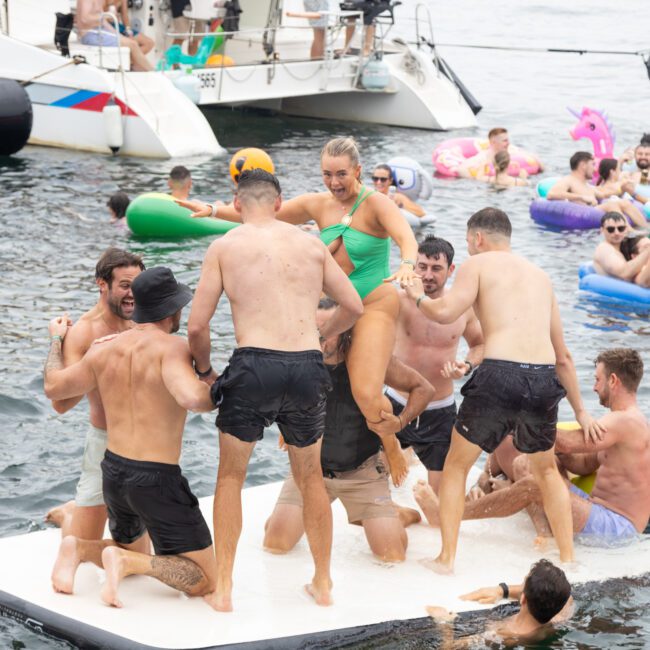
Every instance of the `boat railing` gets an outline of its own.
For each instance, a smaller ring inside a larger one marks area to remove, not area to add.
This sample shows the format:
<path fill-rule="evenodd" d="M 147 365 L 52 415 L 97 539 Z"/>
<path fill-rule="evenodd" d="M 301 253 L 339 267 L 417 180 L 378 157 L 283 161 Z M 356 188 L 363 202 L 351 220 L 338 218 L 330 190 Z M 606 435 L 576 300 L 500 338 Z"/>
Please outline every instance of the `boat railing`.
<path fill-rule="evenodd" d="M 436 50 L 434 36 L 431 14 L 429 7 L 423 3 L 417 3 L 415 10 L 415 18 L 416 46 L 419 50 L 424 44 L 428 45 L 433 55 L 433 61 L 440 74 L 440 61 Z M 424 27 L 428 27 L 428 40 L 423 33 Z"/>
<path fill-rule="evenodd" d="M 109 22 L 113 22 L 113 27 L 117 35 L 118 43 L 117 47 L 111 47 L 111 50 L 117 49 L 118 65 L 118 70 L 122 72 L 124 71 L 122 60 L 122 51 L 119 42 L 119 24 L 116 15 L 110 12 L 102 12 L 100 15 L 99 30 L 101 31 L 105 19 Z M 103 50 L 102 39 L 98 38 L 99 43 L 98 47 L 99 51 L 99 67 L 104 69 L 103 58 Z"/>

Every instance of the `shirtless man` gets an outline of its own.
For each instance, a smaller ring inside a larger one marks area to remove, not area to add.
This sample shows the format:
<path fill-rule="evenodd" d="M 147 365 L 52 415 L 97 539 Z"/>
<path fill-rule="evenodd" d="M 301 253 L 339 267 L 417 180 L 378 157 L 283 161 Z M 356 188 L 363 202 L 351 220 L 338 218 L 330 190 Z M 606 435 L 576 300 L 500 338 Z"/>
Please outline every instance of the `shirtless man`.
<path fill-rule="evenodd" d="M 136 304 L 132 319 L 139 324 L 127 332 L 96 342 L 81 360 L 64 369 L 60 345 L 68 330 L 68 316 L 53 319 L 50 324 L 51 346 L 45 369 L 45 392 L 52 399 L 64 399 L 98 391 L 105 409 L 108 428 L 108 447 L 102 464 L 103 482 L 112 539 L 91 541 L 68 535 L 63 539 L 52 575 L 53 586 L 56 592 L 72 593 L 76 570 L 81 562 L 90 561 L 105 569 L 106 577 L 100 596 L 107 605 L 122 607 L 117 591 L 121 580 L 128 575 L 149 575 L 191 596 L 207 596 L 214 590 L 216 569 L 210 532 L 194 496 L 178 465 L 187 410 L 208 411 L 213 408 L 208 386 L 194 376 L 187 341 L 171 335 L 179 329 L 182 308 L 193 298 L 190 288 L 178 283 L 168 268 L 156 267 L 139 274 L 132 286 Z M 141 552 L 146 531 L 150 535 L 156 555 Z"/>
<path fill-rule="evenodd" d="M 80 318 L 68 331 L 63 346 L 63 361 L 66 368 L 81 359 L 96 339 L 127 330 L 132 326 L 131 319 L 134 307 L 133 295 L 131 291 L 132 282 L 144 268 L 141 256 L 112 247 L 104 252 L 97 263 L 95 271 L 95 280 L 100 292 L 97 304 Z M 75 500 L 51 510 L 45 519 L 61 527 L 63 537 L 69 534 L 86 539 L 102 539 L 106 520 L 106 508 L 104 504 L 100 464 L 106 448 L 106 418 L 100 397 L 96 389 L 87 393 L 90 412 L 89 417 L 90 423 L 85 443 L 81 474 L 77 487 Z M 60 414 L 65 413 L 81 401 L 82 395 L 74 398 L 52 401 L 53 407 Z"/>
<path fill-rule="evenodd" d="M 168 181 L 168 188 L 169 186 L 171 196 L 175 199 L 187 201 L 192 187 L 192 180 L 190 171 L 185 167 L 181 165 L 178 165 L 172 168 Z"/>
<path fill-rule="evenodd" d="M 504 583 L 494 587 L 485 587 L 460 597 L 462 600 L 478 602 L 482 604 L 494 604 L 503 599 L 518 600 L 521 605 L 519 612 L 500 621 L 490 622 L 484 633 L 453 639 L 453 629 L 448 624 L 456 618 L 456 614 L 440 607 L 427 607 L 427 611 L 434 620 L 443 627 L 441 650 L 445 650 L 484 647 L 488 644 L 503 644 L 508 647 L 540 643 L 555 632 L 554 626 L 567 620 L 572 615 L 573 601 L 571 597 L 571 587 L 563 571 L 544 558 L 532 566 L 522 585 L 508 585 Z"/>
<path fill-rule="evenodd" d="M 453 571 L 459 529 L 465 503 L 465 483 L 468 472 L 483 450 L 490 454 L 510 431 L 514 431 L 514 444 L 520 452 L 530 454 L 531 470 L 543 496 L 544 508 L 564 562 L 573 561 L 573 544 L 571 514 L 568 491 L 557 469 L 554 452 L 558 403 L 566 393 L 576 416 L 587 434 L 597 438 L 601 428 L 584 409 L 572 358 L 564 342 L 559 311 L 550 280 L 543 271 L 510 251 L 511 225 L 506 213 L 494 208 L 483 208 L 468 220 L 467 241 L 470 258 L 458 269 L 453 287 L 440 298 L 432 299 L 425 295 L 421 280 L 405 287 L 408 295 L 425 316 L 437 322 L 452 323 L 473 306 L 481 324 L 485 343 L 485 358 L 460 391 L 464 398 L 454 427 L 450 449 L 444 466 L 440 487 L 442 551 L 432 565 L 433 570 L 449 573 Z"/>
<path fill-rule="evenodd" d="M 643 141 L 633 149 L 633 156 L 637 167 L 636 171 L 625 173 L 624 178 L 635 185 L 646 185 L 650 184 L 650 143 Z M 620 163 L 626 162 L 632 159 L 632 152 L 625 152 L 620 159 Z"/>
<path fill-rule="evenodd" d="M 400 291 L 400 311 L 394 355 L 407 365 L 421 373 L 435 388 L 435 401 L 430 402 L 425 411 L 397 434 L 402 445 L 412 447 L 428 471 L 428 481 L 434 491 L 438 492 L 440 476 L 449 448 L 452 430 L 456 415 L 453 380 L 467 376 L 483 359 L 483 338 L 479 322 L 471 307 L 455 321 L 449 324 L 436 323 L 425 317 L 405 292 Z M 455 270 L 453 263 L 454 251 L 451 243 L 429 234 L 419 246 L 416 271 L 422 279 L 424 295 L 432 299 L 438 298 L 445 294 L 445 284 Z M 385 391 L 393 406 L 394 413 L 400 414 L 406 402 L 404 395 L 390 387 Z M 457 361 L 456 356 L 461 336 L 468 342 L 469 350 L 465 361 Z"/>
<path fill-rule="evenodd" d="M 384 562 L 400 562 L 404 560 L 408 541 L 405 527 L 421 520 L 418 510 L 397 506 L 392 502 L 388 477 L 381 454 L 380 439 L 369 429 L 364 416 L 354 401 L 345 361 L 350 343 L 350 333 L 346 332 L 322 341 L 323 357 L 329 372 L 333 388 L 327 399 L 325 430 L 321 451 L 321 464 L 325 478 L 325 485 L 330 501 L 340 499 L 347 512 L 349 524 L 362 525 L 371 551 Z M 285 481 L 272 514 L 265 526 L 264 549 L 276 553 L 287 553 L 297 544 L 304 532 L 302 511 L 303 505 L 302 497 L 293 477 L 289 476 Z M 421 413 L 434 394 L 433 387 L 418 373 L 393 357 L 386 373 L 386 383 L 405 392 L 408 396 L 402 417 L 414 419 Z M 322 299 L 319 304 L 316 323 L 321 327 L 331 315 L 336 305 L 331 299 Z M 401 429 L 400 416 L 393 416 L 384 421 L 384 426 L 391 426 L 391 434 Z"/>
<path fill-rule="evenodd" d="M 138 44 L 134 39 L 119 35 L 112 21 L 105 19 L 101 22 L 101 15 L 104 11 L 103 0 L 77 0 L 75 16 L 75 23 L 81 43 L 85 45 L 108 47 L 115 47 L 120 46 L 129 48 L 132 68 L 136 71 L 152 71 L 154 68 L 148 60 Z"/>
<path fill-rule="evenodd" d="M 220 611 L 232 611 L 232 576 L 235 554 L 242 523 L 241 494 L 247 466 L 256 441 L 262 439 L 264 427 L 276 421 L 287 444 L 292 473 L 304 500 L 303 520 L 315 564 L 315 575 L 306 589 L 319 605 L 331 605 L 330 561 L 332 532 L 331 510 L 320 466 L 320 439 L 324 431 L 326 393 L 330 387 L 329 374 L 324 366 L 318 338 L 326 339 L 350 328 L 363 311 L 357 292 L 321 241 L 275 218 L 282 204 L 278 179 L 264 170 L 257 169 L 241 173 L 233 206 L 241 215 L 242 225 L 211 244 L 206 254 L 188 325 L 189 343 L 198 376 L 212 385 L 212 395 L 219 412 L 216 423 L 219 430 L 220 457 L 214 505 L 214 524 L 217 567 L 216 606 Z M 218 380 L 210 364 L 210 322 L 223 292 L 229 297 L 238 348 Z M 317 330 L 316 315 L 321 290 L 339 303 L 331 318 Z"/>
<path fill-rule="evenodd" d="M 617 194 L 620 190 L 614 188 L 606 190 L 587 183 L 594 177 L 595 163 L 592 153 L 578 151 L 570 157 L 570 165 L 571 173 L 554 184 L 547 194 L 547 200 L 566 200 L 583 205 L 594 207 L 603 212 L 624 212 L 635 223 L 642 227 L 646 225 L 646 219 L 636 206 L 626 199 L 619 198 Z M 621 187 L 624 192 L 634 192 L 634 186 L 629 183 L 623 183 Z"/>
<path fill-rule="evenodd" d="M 597 470 L 595 483 L 590 496 L 568 481 L 574 533 L 591 545 L 609 546 L 631 542 L 646 528 L 650 514 L 650 425 L 638 407 L 636 395 L 643 373 L 643 364 L 639 354 L 633 350 L 617 348 L 601 352 L 596 359 L 594 391 L 598 394 L 601 404 L 612 410 L 598 421 L 605 432 L 602 439 L 592 438 L 581 429 L 557 431 L 556 447 L 564 466 L 575 473 L 588 474 Z M 499 490 L 467 505 L 463 519 L 471 519 L 508 516 L 532 504 L 541 504 L 542 496 L 532 477 L 525 477 L 515 482 L 511 487 Z M 435 525 L 439 519 L 437 499 L 433 493 L 418 489 L 418 500 L 430 522 Z"/>
<path fill-rule="evenodd" d="M 595 250 L 593 260 L 595 270 L 600 274 L 614 277 L 631 282 L 637 282 L 637 278 L 641 279 L 640 285 L 645 279 L 641 272 L 650 259 L 650 245 L 643 248 L 636 257 L 627 261 L 621 251 L 621 245 L 629 229 L 626 219 L 618 212 L 608 212 L 601 218 L 601 233 L 604 239 Z"/>

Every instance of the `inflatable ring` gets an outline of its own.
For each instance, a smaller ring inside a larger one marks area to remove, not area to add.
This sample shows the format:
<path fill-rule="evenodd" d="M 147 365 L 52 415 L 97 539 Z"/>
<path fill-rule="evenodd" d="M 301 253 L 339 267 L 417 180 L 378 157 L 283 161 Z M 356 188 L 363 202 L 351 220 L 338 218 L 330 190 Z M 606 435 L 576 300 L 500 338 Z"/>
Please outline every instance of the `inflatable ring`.
<path fill-rule="evenodd" d="M 421 217 L 416 216 L 407 210 L 401 207 L 400 211 L 404 217 L 411 227 L 416 228 L 422 227 L 428 225 L 435 223 L 436 219 L 433 215 L 426 214 Z"/>
<path fill-rule="evenodd" d="M 130 203 L 126 213 L 126 218 L 128 226 L 135 235 L 146 237 L 175 238 L 223 234 L 240 224 L 218 219 L 202 218 L 192 218 L 190 210 L 182 207 L 175 202 L 170 195 L 159 193 L 147 193 L 138 196 Z"/>
<path fill-rule="evenodd" d="M 468 138 L 454 138 L 442 142 L 433 152 L 433 164 L 438 174 L 447 177 L 458 177 L 458 167 L 466 160 L 487 149 L 489 145 L 488 139 Z M 541 172 L 541 164 L 539 159 L 535 154 L 511 145 L 509 149 L 511 161 L 508 170 L 509 176 L 518 177 L 523 169 L 530 176 Z M 470 170 L 471 176 L 476 176 L 479 170 Z M 489 174 L 494 174 L 494 167 L 490 165 Z"/>
<path fill-rule="evenodd" d="M 604 213 L 596 208 L 564 200 L 557 200 L 537 199 L 530 204 L 530 215 L 533 220 L 541 224 L 564 229 L 587 229 L 600 228 L 601 219 Z"/>
<path fill-rule="evenodd" d="M 650 306 L 650 288 L 642 287 L 632 282 L 626 281 L 608 276 L 597 274 L 591 262 L 580 265 L 579 272 L 579 289 L 617 300 L 638 305 Z"/>
<path fill-rule="evenodd" d="M 578 475 L 573 477 L 570 479 L 573 484 L 587 494 L 591 494 L 596 478 L 596 471 L 590 474 L 582 476 Z M 557 423 L 557 429 L 568 431 L 580 428 L 580 425 L 575 421 L 565 421 Z"/>

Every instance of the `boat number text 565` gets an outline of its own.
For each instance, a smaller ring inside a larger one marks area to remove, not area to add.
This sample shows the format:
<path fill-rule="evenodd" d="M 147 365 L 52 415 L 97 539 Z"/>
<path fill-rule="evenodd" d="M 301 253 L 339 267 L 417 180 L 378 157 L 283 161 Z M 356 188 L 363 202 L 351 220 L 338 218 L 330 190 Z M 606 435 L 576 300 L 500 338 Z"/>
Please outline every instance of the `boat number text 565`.
<path fill-rule="evenodd" d="M 215 73 L 208 73 L 206 74 L 200 75 L 201 84 L 201 88 L 216 88 L 216 77 Z"/>

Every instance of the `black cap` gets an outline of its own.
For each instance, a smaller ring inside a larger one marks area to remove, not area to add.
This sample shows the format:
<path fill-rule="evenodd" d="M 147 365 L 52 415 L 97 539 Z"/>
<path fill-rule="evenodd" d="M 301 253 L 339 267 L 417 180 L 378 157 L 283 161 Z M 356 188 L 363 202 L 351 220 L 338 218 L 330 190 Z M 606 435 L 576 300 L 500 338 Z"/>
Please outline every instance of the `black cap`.
<path fill-rule="evenodd" d="M 134 280 L 131 286 L 135 304 L 132 320 L 138 323 L 158 322 L 174 314 L 190 302 L 193 296 L 192 290 L 186 285 L 177 282 L 171 270 L 166 267 L 153 267 L 142 272 Z"/>

